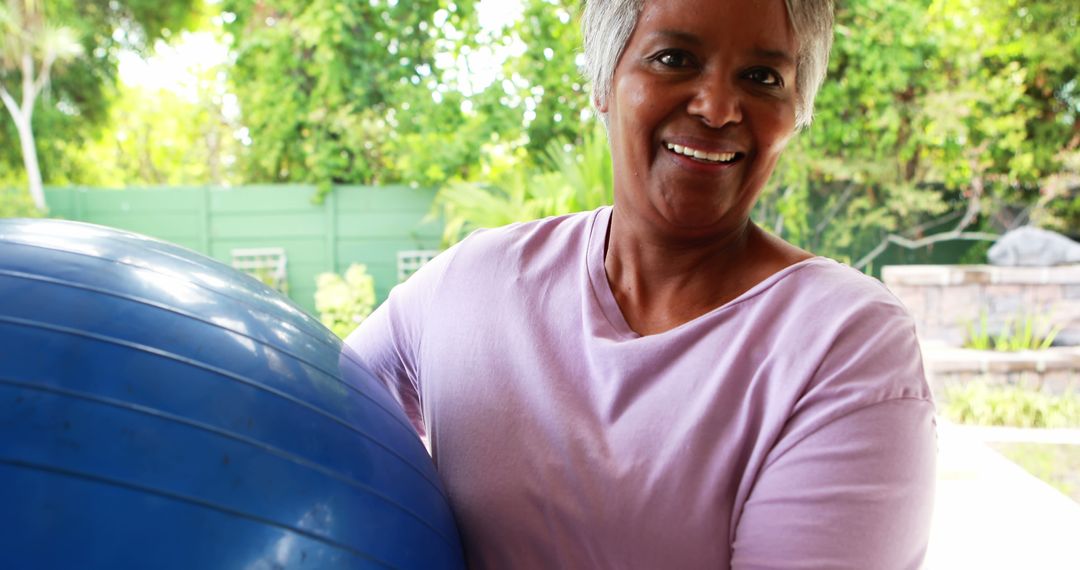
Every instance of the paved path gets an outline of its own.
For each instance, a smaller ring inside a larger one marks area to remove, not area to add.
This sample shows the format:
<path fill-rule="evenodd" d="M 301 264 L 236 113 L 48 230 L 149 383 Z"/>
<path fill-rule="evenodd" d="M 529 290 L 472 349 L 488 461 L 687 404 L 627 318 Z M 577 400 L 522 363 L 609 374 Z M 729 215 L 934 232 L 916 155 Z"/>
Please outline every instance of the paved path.
<path fill-rule="evenodd" d="M 1012 569 L 1053 570 L 1080 570 L 1080 505 L 994 451 L 977 438 L 977 432 L 958 428 L 939 418 L 938 486 L 930 547 L 924 570 Z"/>

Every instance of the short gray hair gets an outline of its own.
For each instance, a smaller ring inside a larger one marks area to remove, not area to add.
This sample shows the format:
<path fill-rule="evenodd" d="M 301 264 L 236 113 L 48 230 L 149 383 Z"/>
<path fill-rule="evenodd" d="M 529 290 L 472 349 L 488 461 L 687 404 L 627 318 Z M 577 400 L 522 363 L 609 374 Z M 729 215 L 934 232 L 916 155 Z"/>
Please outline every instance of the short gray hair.
<path fill-rule="evenodd" d="M 586 74 L 592 84 L 594 102 L 601 103 L 610 95 L 615 67 L 635 27 L 646 0 L 586 0 L 582 20 Z M 799 44 L 796 72 L 796 127 L 802 129 L 812 122 L 814 99 L 826 76 L 833 35 L 833 0 L 785 0 L 789 18 Z"/>

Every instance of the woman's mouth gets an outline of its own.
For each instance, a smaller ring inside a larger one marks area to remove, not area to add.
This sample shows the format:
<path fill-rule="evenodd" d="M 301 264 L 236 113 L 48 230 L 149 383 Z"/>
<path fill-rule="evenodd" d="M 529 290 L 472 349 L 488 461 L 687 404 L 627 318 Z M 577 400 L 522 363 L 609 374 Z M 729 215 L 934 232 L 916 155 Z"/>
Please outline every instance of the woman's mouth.
<path fill-rule="evenodd" d="M 707 164 L 730 164 L 740 159 L 744 155 L 739 152 L 711 152 L 673 143 L 665 143 L 666 148 L 673 153 L 693 159 L 693 160 Z"/>

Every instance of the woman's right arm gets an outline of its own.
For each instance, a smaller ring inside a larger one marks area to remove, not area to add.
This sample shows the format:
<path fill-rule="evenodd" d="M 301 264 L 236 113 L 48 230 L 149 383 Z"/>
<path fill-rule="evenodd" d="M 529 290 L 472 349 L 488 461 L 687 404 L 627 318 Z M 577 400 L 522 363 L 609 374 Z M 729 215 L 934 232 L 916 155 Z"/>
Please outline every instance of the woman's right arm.
<path fill-rule="evenodd" d="M 456 247 L 441 253 L 402 283 L 394 287 L 387 299 L 346 338 L 345 342 L 361 359 L 374 376 L 382 382 L 402 407 L 418 434 L 423 437 L 426 433 L 421 401 L 419 349 L 426 315 L 446 268 L 455 253 Z"/>

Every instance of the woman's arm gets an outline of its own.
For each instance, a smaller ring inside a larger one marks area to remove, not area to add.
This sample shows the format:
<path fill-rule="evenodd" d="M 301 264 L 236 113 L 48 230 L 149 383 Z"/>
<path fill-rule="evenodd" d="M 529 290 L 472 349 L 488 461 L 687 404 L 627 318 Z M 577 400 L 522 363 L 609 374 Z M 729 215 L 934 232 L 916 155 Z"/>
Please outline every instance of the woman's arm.
<path fill-rule="evenodd" d="M 733 568 L 741 568 L 919 569 L 927 547 L 934 496 L 936 451 L 935 410 L 925 378 L 913 323 L 897 302 L 878 301 L 865 304 L 855 303 L 816 371 L 814 380 L 792 410 L 783 431 L 756 476 L 734 528 Z"/>
<path fill-rule="evenodd" d="M 452 248 L 437 256 L 402 283 L 396 286 L 385 301 L 346 338 L 345 344 L 357 354 L 365 365 L 386 387 L 402 407 L 418 434 L 423 438 L 426 434 L 421 400 L 419 352 L 426 314 L 446 270 L 457 248 Z"/>
<path fill-rule="evenodd" d="M 917 569 L 925 556 L 934 496 L 936 444 L 933 403 L 920 399 L 893 399 L 862 408 L 822 426 L 763 467 L 739 520 L 733 551 L 732 567 L 741 570 L 754 568 Z"/>

